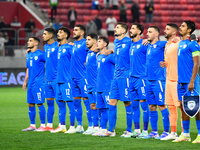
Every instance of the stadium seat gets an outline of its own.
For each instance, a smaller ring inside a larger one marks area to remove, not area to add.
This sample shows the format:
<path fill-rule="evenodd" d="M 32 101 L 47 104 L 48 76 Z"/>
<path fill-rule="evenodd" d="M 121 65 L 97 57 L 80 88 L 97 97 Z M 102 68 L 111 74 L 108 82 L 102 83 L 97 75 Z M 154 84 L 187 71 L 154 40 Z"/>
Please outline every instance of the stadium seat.
<path fill-rule="evenodd" d="M 168 16 L 168 11 L 161 11 L 162 16 Z"/>
<path fill-rule="evenodd" d="M 180 0 L 180 4 L 182 5 L 183 4 L 187 4 L 187 0 Z"/>
<path fill-rule="evenodd" d="M 154 4 L 160 4 L 160 0 L 153 0 Z M 145 3 L 146 5 L 146 2 Z"/>
<path fill-rule="evenodd" d="M 164 4 L 163 3 L 160 7 L 162 11 L 169 9 L 167 8 L 168 6 Z"/>
<path fill-rule="evenodd" d="M 161 10 L 161 8 L 160 4 L 154 4 L 154 9 L 157 10 Z"/>
<path fill-rule="evenodd" d="M 109 42 L 114 42 L 115 38 L 114 36 L 108 36 Z"/>
<path fill-rule="evenodd" d="M 99 12 L 98 10 L 92 10 L 91 12 L 92 16 L 94 16 L 100 13 Z"/>
<path fill-rule="evenodd" d="M 182 16 L 184 17 L 188 17 L 189 16 L 187 11 L 182 11 Z"/>
<path fill-rule="evenodd" d="M 93 18 L 90 17 L 92 16 L 83 16 L 84 18 L 84 22 L 86 22 L 86 23 Z"/>
<path fill-rule="evenodd" d="M 167 4 L 167 0 L 160 0 L 160 4 L 163 5 L 163 4 Z"/>
<path fill-rule="evenodd" d="M 113 15 L 115 16 L 120 15 L 120 11 L 118 10 L 113 10 Z"/>
<path fill-rule="evenodd" d="M 174 4 L 168 4 L 167 7 L 168 10 L 170 11 L 174 10 Z"/>

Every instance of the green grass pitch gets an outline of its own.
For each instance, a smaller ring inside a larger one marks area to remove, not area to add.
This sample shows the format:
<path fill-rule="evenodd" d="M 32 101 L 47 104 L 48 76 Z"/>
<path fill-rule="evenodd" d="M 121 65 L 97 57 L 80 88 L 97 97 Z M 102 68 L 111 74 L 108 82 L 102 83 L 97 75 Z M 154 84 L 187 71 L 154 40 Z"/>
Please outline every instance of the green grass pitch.
<path fill-rule="evenodd" d="M 34 149 L 67 149 L 74 150 L 72 149 L 87 150 L 97 150 L 108 149 L 106 150 L 118 149 L 122 150 L 129 149 L 140 149 L 155 150 L 159 149 L 166 150 L 170 150 L 174 149 L 185 150 L 200 149 L 200 144 L 193 144 L 190 142 L 173 143 L 170 141 L 163 141 L 152 139 L 147 140 L 143 139 L 136 139 L 132 138 L 126 139 L 120 137 L 120 136 L 126 128 L 126 120 L 124 104 L 122 102 L 118 102 L 118 112 L 116 129 L 117 135 L 116 137 L 94 137 L 86 135 L 78 134 L 74 134 L 70 135 L 62 133 L 58 133 L 54 134 L 48 132 L 44 132 L 40 133 L 31 131 L 29 132 L 22 132 L 21 130 L 29 126 L 28 109 L 28 105 L 26 102 L 26 92 L 22 90 L 22 88 L 18 87 L 16 88 L 0 88 L 0 149 L 24 149 L 29 150 Z M 192 140 L 196 139 L 197 133 L 195 119 L 191 119 L 190 131 Z M 58 112 L 57 105 L 55 105 L 54 128 L 56 128 L 58 124 Z M 88 124 L 86 117 L 85 108 L 83 104 L 83 121 L 84 129 L 86 129 Z M 159 120 L 158 124 L 159 134 L 163 131 L 161 115 L 159 111 Z M 37 127 L 41 126 L 39 118 L 38 109 L 37 108 L 36 123 Z M 178 134 L 181 134 L 180 120 L 179 116 L 178 125 Z M 66 119 L 67 130 L 69 127 L 69 117 L 67 114 Z M 149 132 L 151 129 L 149 126 Z"/>

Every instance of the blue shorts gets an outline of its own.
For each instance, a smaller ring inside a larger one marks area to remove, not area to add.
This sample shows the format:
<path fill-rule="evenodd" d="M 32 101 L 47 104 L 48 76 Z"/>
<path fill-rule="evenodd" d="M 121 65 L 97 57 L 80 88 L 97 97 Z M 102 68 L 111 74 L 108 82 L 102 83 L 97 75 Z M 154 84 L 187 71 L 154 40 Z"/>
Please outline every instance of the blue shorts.
<path fill-rule="evenodd" d="M 67 83 L 57 83 L 56 88 L 56 99 L 57 101 L 61 100 L 66 101 L 73 101 L 72 89 L 71 88 L 70 82 L 65 82 Z"/>
<path fill-rule="evenodd" d="M 82 78 L 72 78 L 72 83 L 73 97 L 81 97 L 85 98 L 88 97 L 87 92 L 87 84 L 85 83 L 87 83 L 86 79 Z"/>
<path fill-rule="evenodd" d="M 145 100 L 146 98 L 146 80 L 140 78 L 134 77 L 130 77 L 129 82 L 130 80 L 129 95 L 130 99 L 133 100 Z"/>
<path fill-rule="evenodd" d="M 109 102 L 110 98 L 109 100 L 109 94 L 111 93 L 107 92 L 97 92 L 97 108 L 100 108 L 98 109 L 103 108 L 109 108 Z"/>
<path fill-rule="evenodd" d="M 116 99 L 122 101 L 132 101 L 129 98 L 129 78 L 122 78 L 118 79 L 113 79 L 112 83 L 111 84 L 110 99 Z"/>
<path fill-rule="evenodd" d="M 147 101 L 149 105 L 165 105 L 165 81 L 156 80 L 152 81 L 146 80 L 146 93 Z"/>
<path fill-rule="evenodd" d="M 199 94 L 199 83 L 197 82 L 198 83 L 194 83 L 194 90 L 196 91 L 190 92 L 192 91 L 188 91 L 188 87 L 189 83 L 178 83 L 178 97 L 181 102 L 182 100 L 182 96 L 185 96 L 183 95 L 188 96 L 198 96 Z"/>
<path fill-rule="evenodd" d="M 96 105 L 96 88 L 93 86 L 87 86 L 88 99 L 89 99 L 90 104 L 95 103 Z"/>
<path fill-rule="evenodd" d="M 56 90 L 56 82 L 54 81 L 46 81 L 45 84 L 45 98 L 55 98 Z"/>
<path fill-rule="evenodd" d="M 28 87 L 27 90 L 27 103 L 32 104 L 41 104 L 45 102 L 45 95 L 44 92 L 45 94 L 44 90 L 43 86 L 42 88 L 36 88 Z"/>

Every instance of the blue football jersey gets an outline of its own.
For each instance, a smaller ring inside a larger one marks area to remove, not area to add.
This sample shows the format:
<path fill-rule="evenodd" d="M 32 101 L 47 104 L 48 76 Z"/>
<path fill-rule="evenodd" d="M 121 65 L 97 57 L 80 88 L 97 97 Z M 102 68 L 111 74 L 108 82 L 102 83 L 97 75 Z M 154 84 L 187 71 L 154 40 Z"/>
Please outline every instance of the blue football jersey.
<path fill-rule="evenodd" d="M 82 39 L 79 41 L 75 41 L 74 43 L 71 59 L 71 64 L 70 73 L 72 78 L 85 78 L 86 74 L 86 68 L 84 64 L 86 62 L 86 58 L 88 49 L 86 45 L 86 39 Z"/>
<path fill-rule="evenodd" d="M 58 44 L 58 43 L 56 40 L 55 42 L 49 45 L 50 44 L 45 44 L 44 47 L 45 54 L 46 68 L 46 81 L 54 81 L 56 79 L 57 73 L 57 61 L 58 47 L 59 49 Z"/>
<path fill-rule="evenodd" d="M 111 87 L 111 83 L 113 79 L 114 74 L 115 62 L 115 58 L 114 54 L 111 54 L 107 56 L 103 54 L 99 54 L 97 58 L 97 66 L 98 64 L 97 71 L 97 84 L 95 85 L 97 85 L 96 89 L 97 87 L 97 92 L 109 92 Z"/>
<path fill-rule="evenodd" d="M 86 59 L 86 76 L 87 82 L 89 86 L 94 86 L 96 85 L 97 75 L 97 68 L 96 57 L 97 53 L 92 51 L 88 51 L 88 53 Z"/>
<path fill-rule="evenodd" d="M 146 76 L 146 56 L 147 48 L 149 47 L 142 45 L 142 43 L 143 39 L 140 39 L 140 40 L 136 42 L 132 42 L 130 50 L 130 76 L 131 76 L 139 78 L 143 78 L 143 80 Z"/>
<path fill-rule="evenodd" d="M 27 59 L 26 67 L 28 68 L 28 87 L 33 87 L 35 88 L 43 86 L 43 85 L 45 81 L 45 53 L 42 51 L 38 49 L 34 52 L 29 52 L 26 57 Z"/>
<path fill-rule="evenodd" d="M 68 44 L 67 42 L 66 44 L 60 45 L 58 52 L 58 65 L 57 78 L 57 82 L 60 83 L 69 82 L 71 79 L 70 73 L 71 57 L 71 52 L 73 48 L 73 46 Z"/>
<path fill-rule="evenodd" d="M 196 41 L 191 42 L 187 39 L 188 40 L 183 40 L 179 42 L 178 53 L 178 82 L 181 83 L 189 83 L 192 75 L 193 65 L 194 67 L 192 52 L 199 51 L 200 51 L 200 47 Z M 199 79 L 199 75 L 198 73 L 195 81 L 197 82 Z"/>
<path fill-rule="evenodd" d="M 168 41 L 158 41 L 154 44 L 149 44 L 148 47 L 146 57 L 146 66 L 147 80 L 165 80 L 166 78 L 166 72 L 164 68 L 160 67 L 160 61 L 164 61 L 164 49 L 167 42 Z"/>
<path fill-rule="evenodd" d="M 119 78 L 129 78 L 130 61 L 129 52 L 131 45 L 131 39 L 127 37 L 125 37 L 121 40 L 116 39 L 114 42 L 114 46 L 115 60 L 116 63 L 115 66 L 114 78 L 116 79 Z"/>

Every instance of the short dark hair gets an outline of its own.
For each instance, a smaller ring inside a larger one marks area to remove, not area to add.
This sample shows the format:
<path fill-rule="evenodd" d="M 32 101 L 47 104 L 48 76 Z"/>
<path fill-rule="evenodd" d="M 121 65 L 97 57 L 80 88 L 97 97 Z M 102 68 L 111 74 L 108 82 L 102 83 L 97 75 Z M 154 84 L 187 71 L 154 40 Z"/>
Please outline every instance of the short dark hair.
<path fill-rule="evenodd" d="M 93 39 L 97 40 L 98 38 L 97 34 L 93 33 L 90 33 L 86 35 L 90 37 Z"/>
<path fill-rule="evenodd" d="M 177 30 L 178 32 L 179 28 L 175 23 L 168 23 L 167 26 L 169 26 Z"/>
<path fill-rule="evenodd" d="M 40 39 L 38 37 L 32 36 L 34 37 L 29 37 L 32 38 L 39 43 L 40 43 Z"/>
<path fill-rule="evenodd" d="M 125 33 L 127 33 L 128 29 L 128 25 L 124 23 L 120 22 L 116 24 L 119 25 L 123 28 L 125 29 Z"/>
<path fill-rule="evenodd" d="M 65 32 L 68 36 L 67 37 L 68 40 L 71 34 L 70 29 L 66 27 L 60 27 L 58 30 L 58 31 L 61 30 Z"/>
<path fill-rule="evenodd" d="M 56 32 L 54 28 L 47 28 L 44 30 L 53 35 L 53 38 L 55 36 Z"/>
<path fill-rule="evenodd" d="M 158 26 L 151 26 L 148 28 L 154 28 L 160 35 L 160 30 Z"/>
<path fill-rule="evenodd" d="M 184 20 L 183 23 L 184 21 L 187 25 L 187 28 L 190 29 L 191 29 L 190 35 L 191 34 L 192 34 L 196 28 L 196 26 L 194 22 L 189 20 Z"/>
<path fill-rule="evenodd" d="M 85 26 L 80 24 L 76 24 L 78 25 L 75 25 L 75 27 L 79 27 L 80 29 L 80 30 L 84 31 L 84 35 L 86 31 L 86 30 Z"/>
<path fill-rule="evenodd" d="M 109 43 L 109 39 L 106 37 L 101 36 L 101 37 L 98 38 L 98 40 L 102 40 L 108 44 L 106 45 L 107 47 Z"/>
<path fill-rule="evenodd" d="M 143 33 L 144 29 L 143 25 L 142 25 L 139 23 L 134 23 L 131 25 L 136 25 L 139 30 L 141 31 L 140 35 Z"/>

